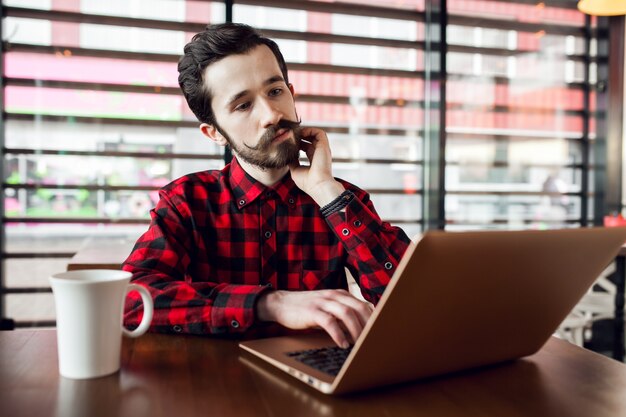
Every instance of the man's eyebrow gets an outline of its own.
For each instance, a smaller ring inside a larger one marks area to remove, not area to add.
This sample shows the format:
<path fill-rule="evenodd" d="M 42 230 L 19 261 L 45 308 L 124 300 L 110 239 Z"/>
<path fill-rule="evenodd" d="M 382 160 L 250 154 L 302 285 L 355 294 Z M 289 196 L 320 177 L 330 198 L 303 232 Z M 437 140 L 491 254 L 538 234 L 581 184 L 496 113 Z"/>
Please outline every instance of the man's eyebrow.
<path fill-rule="evenodd" d="M 248 90 L 244 90 L 236 94 L 229 99 L 227 103 L 227 107 L 231 105 L 242 97 L 246 95 L 248 92 Z"/>
<path fill-rule="evenodd" d="M 267 86 L 277 82 L 284 82 L 284 78 L 278 74 L 267 79 L 262 85 Z M 227 103 L 227 106 L 229 106 L 247 94 L 248 94 L 248 90 L 243 90 L 230 98 Z"/>
<path fill-rule="evenodd" d="M 284 82 L 284 78 L 283 77 L 279 75 L 274 75 L 276 76 L 271 77 L 264 82 L 264 85 L 270 85 L 277 82 Z"/>

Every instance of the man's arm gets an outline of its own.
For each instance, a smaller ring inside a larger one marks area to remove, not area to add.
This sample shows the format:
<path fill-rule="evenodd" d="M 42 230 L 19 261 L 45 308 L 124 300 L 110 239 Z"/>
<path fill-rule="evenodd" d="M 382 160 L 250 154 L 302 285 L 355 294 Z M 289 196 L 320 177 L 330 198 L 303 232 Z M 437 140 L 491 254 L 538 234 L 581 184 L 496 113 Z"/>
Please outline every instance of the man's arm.
<path fill-rule="evenodd" d="M 254 309 L 258 296 L 267 290 L 265 286 L 253 285 L 236 285 L 211 281 L 209 276 L 205 281 L 193 281 L 188 271 L 191 260 L 190 254 L 195 253 L 194 232 L 190 224 L 190 214 L 186 205 L 181 201 L 171 201 L 168 195 L 161 193 L 161 198 L 151 213 L 152 220 L 147 232 L 139 238 L 133 250 L 124 264 L 123 269 L 133 273 L 133 282 L 145 286 L 153 296 L 155 311 L 151 326 L 152 331 L 170 333 L 219 334 L 245 332 L 255 321 Z M 125 323 L 131 326 L 138 325 L 142 316 L 141 300 L 137 293 L 131 291 L 127 298 L 125 309 Z"/>
<path fill-rule="evenodd" d="M 345 190 L 344 186 L 333 177 L 332 172 L 332 157 L 329 142 L 326 133 L 321 129 L 309 127 L 303 127 L 299 129 L 298 134 L 302 137 L 301 148 L 306 154 L 310 164 L 309 166 L 301 166 L 297 160 L 290 166 L 291 176 L 294 181 L 299 188 L 313 198 L 320 207 L 323 207 L 342 194 Z"/>
<path fill-rule="evenodd" d="M 376 305 L 381 297 L 411 241 L 403 230 L 382 221 L 376 212 L 368 193 L 348 184 L 355 195 L 343 210 L 331 214 L 326 217 L 326 221 L 342 243 L 347 253 L 346 266 L 357 281 L 365 299 Z"/>
<path fill-rule="evenodd" d="M 353 276 L 357 279 L 365 299 L 376 305 L 381 296 L 410 242 L 408 236 L 399 228 L 382 221 L 377 214 L 367 193 L 351 185 L 352 190 L 346 196 L 348 203 L 340 205 L 341 209 L 326 213 L 326 221 L 343 244 L 348 254 L 347 266 Z M 290 167 L 292 178 L 299 188 L 313 198 L 320 207 L 324 207 L 338 197 L 346 190 L 346 186 L 332 176 L 332 157 L 326 132 L 318 128 L 302 127 L 299 133 L 303 140 L 300 145 L 310 162 L 310 166 L 301 166 L 297 160 Z"/>
<path fill-rule="evenodd" d="M 375 212 L 367 194 L 362 191 L 353 197 L 346 207 L 328 216 L 327 222 L 344 244 L 348 254 L 348 268 L 359 281 L 364 297 L 372 303 L 377 303 L 409 243 L 409 239 L 402 230 L 381 221 Z M 357 299 L 344 290 L 322 290 L 306 292 L 270 292 L 260 296 L 257 305 L 257 316 L 260 320 L 277 322 L 290 328 L 322 327 L 339 346 L 346 346 L 358 338 L 372 312 L 372 306 Z M 310 162 L 310 166 L 301 166 L 298 161 L 290 166 L 291 176 L 298 187 L 314 199 L 320 207 L 324 207 L 340 196 L 347 188 L 333 177 L 331 165 L 332 159 L 327 136 L 321 129 L 304 127 L 298 132 L 304 139 L 301 146 Z"/>

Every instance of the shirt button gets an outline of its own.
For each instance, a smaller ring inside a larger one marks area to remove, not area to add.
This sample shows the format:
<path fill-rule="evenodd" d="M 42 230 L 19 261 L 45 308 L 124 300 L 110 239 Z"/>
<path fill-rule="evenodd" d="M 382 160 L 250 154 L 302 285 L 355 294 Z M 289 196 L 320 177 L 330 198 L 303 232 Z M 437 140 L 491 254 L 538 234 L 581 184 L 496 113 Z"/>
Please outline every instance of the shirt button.
<path fill-rule="evenodd" d="M 232 320 L 231 322 L 231 326 L 234 328 L 238 328 L 240 325 L 238 321 L 236 320 Z"/>
<path fill-rule="evenodd" d="M 174 325 L 173 328 L 174 331 L 178 333 L 182 332 L 183 329 L 182 328 L 180 325 Z"/>
<path fill-rule="evenodd" d="M 269 197 L 270 197 L 274 194 L 270 191 L 268 191 L 267 193 L 266 191 L 266 196 Z"/>
<path fill-rule="evenodd" d="M 294 204 L 295 202 L 296 201 L 292 198 L 291 197 L 288 201 L 290 204 Z"/>
<path fill-rule="evenodd" d="M 273 234 L 269 231 L 266 231 L 264 235 L 268 240 L 272 235 Z"/>
<path fill-rule="evenodd" d="M 243 199 L 239 201 L 239 205 L 242 206 L 245 204 L 245 199 L 244 201 Z"/>
<path fill-rule="evenodd" d="M 362 223 L 360 220 L 357 220 L 353 222 L 354 226 L 359 227 L 363 224 Z"/>
<path fill-rule="evenodd" d="M 266 283 L 265 286 L 269 288 L 272 288 L 273 287 L 272 283 Z"/>
<path fill-rule="evenodd" d="M 384 265 L 384 267 L 388 270 L 392 269 L 393 268 L 393 264 L 390 262 L 386 262 Z"/>
<path fill-rule="evenodd" d="M 350 233 L 350 231 L 346 228 L 345 227 L 342 231 L 342 233 L 344 236 L 348 236 Z"/>

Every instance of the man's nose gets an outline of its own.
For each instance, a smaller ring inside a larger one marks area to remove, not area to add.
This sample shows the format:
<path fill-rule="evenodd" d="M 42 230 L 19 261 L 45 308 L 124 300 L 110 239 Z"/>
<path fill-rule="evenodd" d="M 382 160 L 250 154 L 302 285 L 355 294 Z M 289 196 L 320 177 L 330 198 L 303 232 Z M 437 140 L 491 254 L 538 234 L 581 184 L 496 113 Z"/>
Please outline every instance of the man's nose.
<path fill-rule="evenodd" d="M 281 120 L 283 116 L 282 112 L 275 107 L 272 103 L 266 100 L 262 100 L 262 117 L 261 121 L 263 128 L 268 128 L 268 127 L 277 125 L 280 120 Z"/>

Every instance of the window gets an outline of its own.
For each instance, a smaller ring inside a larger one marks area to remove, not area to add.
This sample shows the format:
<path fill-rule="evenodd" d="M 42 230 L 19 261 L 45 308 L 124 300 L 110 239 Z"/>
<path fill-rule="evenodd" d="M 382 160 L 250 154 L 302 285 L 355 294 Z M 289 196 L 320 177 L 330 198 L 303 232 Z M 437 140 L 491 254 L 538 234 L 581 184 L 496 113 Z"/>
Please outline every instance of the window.
<path fill-rule="evenodd" d="M 5 104 L 4 185 L 5 278 L 3 284 L 3 316 L 10 317 L 20 326 L 52 324 L 54 313 L 47 277 L 53 273 L 64 270 L 69 259 L 87 238 L 98 238 L 135 240 L 146 228 L 149 210 L 158 198 L 157 190 L 174 178 L 190 172 L 223 167 L 223 151 L 202 136 L 178 88 L 176 64 L 183 47 L 194 31 L 201 31 L 207 21 L 220 22 L 224 20 L 224 4 L 207 2 L 131 1 L 106 2 L 84 0 L 72 2 L 4 2 L 3 38 L 7 43 L 4 53 Z"/>
<path fill-rule="evenodd" d="M 299 2 L 298 9 L 278 9 L 270 6 L 272 2 L 236 2 L 233 9 L 234 20 L 260 28 L 278 42 L 288 63 L 290 82 L 295 86 L 297 111 L 304 122 L 325 128 L 329 135 L 334 159 L 334 175 L 352 182 L 369 191 L 380 215 L 384 219 L 402 227 L 410 236 L 421 232 L 422 140 L 421 136 L 423 96 L 423 22 L 414 20 L 419 13 L 410 13 L 398 8 L 394 2 L 369 8 L 366 2 L 354 2 L 354 7 L 344 7 L 340 9 L 331 3 L 312 2 Z"/>
<path fill-rule="evenodd" d="M 586 63 L 588 59 L 595 62 L 600 59 L 588 51 L 593 40 L 585 36 L 587 25 L 584 16 L 575 9 L 575 3 L 559 2 L 558 6 L 548 7 L 543 3 L 451 0 L 447 2 L 449 10 L 446 106 L 446 182 L 445 214 L 448 229 L 521 228 L 555 228 L 585 225 L 591 213 L 587 200 L 590 194 L 588 150 L 595 136 L 593 126 L 588 124 L 587 115 L 593 108 L 594 94 L 591 88 L 596 75 L 587 72 Z"/>
<path fill-rule="evenodd" d="M 277 41 L 288 63 L 299 115 L 304 122 L 327 130 L 333 151 L 334 174 L 369 191 L 381 218 L 403 228 L 411 238 L 434 224 L 427 220 L 435 216 L 448 230 L 576 227 L 587 223 L 592 216 L 594 143 L 596 136 L 596 88 L 598 69 L 607 64 L 607 56 L 598 56 L 597 43 L 608 35 L 575 9 L 575 2 L 557 1 L 547 4 L 524 1 L 448 0 L 444 42 L 427 20 L 427 0 L 258 1 L 227 2 L 191 0 L 74 0 L 62 3 L 45 0 L 3 0 L 5 135 L 3 154 L 4 231 L 6 238 L 3 259 L 6 275 L 0 283 L 0 313 L 22 326 L 53 324 L 54 310 L 47 277 L 65 268 L 68 260 L 87 238 L 135 240 L 145 229 L 160 186 L 187 173 L 224 166 L 223 150 L 203 137 L 178 88 L 176 65 L 184 45 L 208 23 L 224 22 L 232 10 L 233 21 L 252 24 Z M 434 168 L 430 164 L 431 146 L 441 149 L 442 183 L 435 185 L 435 197 L 443 196 L 443 211 L 435 214 L 429 199 Z M 432 110 L 446 117 L 431 120 Z"/>

